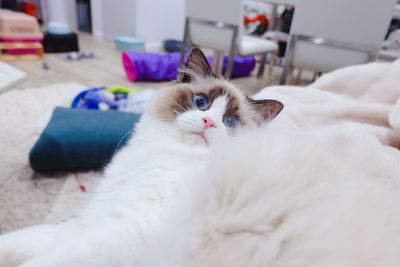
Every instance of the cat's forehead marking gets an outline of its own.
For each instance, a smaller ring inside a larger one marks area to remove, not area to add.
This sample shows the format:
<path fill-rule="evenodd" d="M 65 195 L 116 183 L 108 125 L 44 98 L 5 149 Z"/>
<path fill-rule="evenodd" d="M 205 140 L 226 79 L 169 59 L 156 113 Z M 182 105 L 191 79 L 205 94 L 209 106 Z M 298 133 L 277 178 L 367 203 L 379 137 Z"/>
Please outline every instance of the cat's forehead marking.
<path fill-rule="evenodd" d="M 233 115 L 238 115 L 240 103 L 239 97 L 237 93 L 232 90 L 229 90 L 228 88 L 221 86 L 216 86 L 209 90 L 209 91 L 207 95 L 209 99 L 210 105 L 211 107 L 213 102 L 223 98 L 220 103 L 224 103 L 225 109 L 224 116 Z"/>
<path fill-rule="evenodd" d="M 209 104 L 208 108 L 214 109 L 217 106 L 213 106 L 214 101 L 216 101 L 220 98 L 224 100 L 217 105 L 222 107 L 223 116 L 236 115 L 242 118 L 242 111 L 240 107 L 243 99 L 244 99 L 240 92 L 224 84 L 215 84 L 211 85 L 207 84 L 197 84 L 199 85 L 182 86 L 177 88 L 171 92 L 168 96 L 167 104 L 168 110 L 162 111 L 159 113 L 162 118 L 173 119 L 177 117 L 180 114 L 190 110 L 194 109 L 193 101 L 194 95 L 202 95 L 206 96 Z"/>
<path fill-rule="evenodd" d="M 210 90 L 210 99 L 213 100 L 223 95 L 227 97 L 225 103 L 226 107 L 224 116 L 233 115 L 238 115 L 239 111 L 240 103 L 239 92 L 237 92 L 231 89 L 225 87 L 219 86 L 217 86 Z"/>
<path fill-rule="evenodd" d="M 208 94 L 209 100 L 211 102 L 213 102 L 216 98 L 227 94 L 227 90 L 221 87 L 215 87 L 211 89 Z"/>

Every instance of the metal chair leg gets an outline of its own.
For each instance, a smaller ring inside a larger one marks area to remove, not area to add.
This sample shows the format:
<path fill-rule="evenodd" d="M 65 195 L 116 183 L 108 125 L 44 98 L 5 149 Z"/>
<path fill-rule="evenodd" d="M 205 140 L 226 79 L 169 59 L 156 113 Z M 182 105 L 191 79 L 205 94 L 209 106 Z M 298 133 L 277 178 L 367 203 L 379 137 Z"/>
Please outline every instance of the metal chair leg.
<path fill-rule="evenodd" d="M 257 74 L 257 78 L 260 79 L 263 77 L 265 66 L 266 61 L 267 53 L 263 53 L 265 54 L 262 54 L 260 59 L 258 72 Z"/>
<path fill-rule="evenodd" d="M 271 55 L 271 59 L 269 63 L 268 74 L 268 79 L 271 83 L 273 71 L 273 68 L 276 63 L 277 55 L 275 54 L 269 54 Z"/>
<path fill-rule="evenodd" d="M 315 70 L 313 73 L 312 82 L 315 82 L 317 78 L 318 74 Z"/>
<path fill-rule="evenodd" d="M 234 51 L 234 46 L 231 46 L 231 48 L 229 52 L 229 56 L 227 66 L 224 74 L 224 78 L 228 80 L 231 78 L 232 71 L 233 69 L 234 59 L 234 55 L 235 49 Z"/>
<path fill-rule="evenodd" d="M 181 72 L 180 73 L 180 68 L 184 68 L 185 62 L 184 63 L 185 57 L 185 53 L 188 46 L 189 32 L 189 19 L 187 18 L 186 17 L 184 29 L 184 33 L 182 45 L 181 49 L 180 60 L 177 72 L 178 74 L 177 80 L 179 81 L 181 80 L 183 76 Z"/>
<path fill-rule="evenodd" d="M 223 56 L 224 56 L 223 52 L 215 50 L 214 52 L 214 56 L 213 71 L 217 76 L 221 75 L 223 66 Z"/>
<path fill-rule="evenodd" d="M 298 71 L 297 77 L 296 75 L 295 85 L 298 85 L 301 79 L 302 71 L 303 70 L 299 68 Z"/>
<path fill-rule="evenodd" d="M 282 73 L 281 75 L 279 84 L 281 85 L 285 85 L 287 80 L 288 74 L 292 73 L 291 72 L 291 68 L 290 65 L 285 62 Z"/>
<path fill-rule="evenodd" d="M 283 69 L 282 75 L 281 75 L 279 84 L 282 85 L 286 84 L 286 82 L 289 74 L 290 76 L 292 72 L 292 63 L 294 55 L 294 51 L 296 40 L 296 36 L 293 35 L 289 38 L 287 48 L 285 54 L 284 60 Z"/>

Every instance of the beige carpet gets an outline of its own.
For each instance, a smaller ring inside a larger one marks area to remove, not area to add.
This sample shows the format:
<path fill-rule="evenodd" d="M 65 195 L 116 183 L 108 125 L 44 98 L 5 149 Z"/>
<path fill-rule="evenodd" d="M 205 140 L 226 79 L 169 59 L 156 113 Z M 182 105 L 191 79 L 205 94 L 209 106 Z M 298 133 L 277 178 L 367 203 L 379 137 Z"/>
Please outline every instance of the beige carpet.
<path fill-rule="evenodd" d="M 76 93 L 85 88 L 79 84 L 60 84 L 48 87 L 22 90 L 13 90 L 0 95 L 0 229 L 1 233 L 10 231 L 30 225 L 45 222 L 55 222 L 73 212 L 74 208 L 86 197 L 88 193 L 81 192 L 77 182 L 72 174 L 56 177 L 43 177 L 33 173 L 28 162 L 28 154 L 50 117 L 52 110 L 57 106 L 66 106 Z M 81 181 L 85 184 L 89 192 L 100 176 L 95 173 L 80 174 Z"/>

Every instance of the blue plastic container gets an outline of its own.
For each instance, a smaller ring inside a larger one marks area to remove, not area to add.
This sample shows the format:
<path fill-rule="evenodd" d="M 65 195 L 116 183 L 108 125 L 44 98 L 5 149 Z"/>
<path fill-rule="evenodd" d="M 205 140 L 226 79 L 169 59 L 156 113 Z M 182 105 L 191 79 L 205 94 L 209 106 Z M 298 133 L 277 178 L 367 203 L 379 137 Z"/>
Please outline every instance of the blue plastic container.
<path fill-rule="evenodd" d="M 71 32 L 67 23 L 63 22 L 51 21 L 53 22 L 49 22 L 48 27 L 48 32 L 52 34 L 67 34 L 71 33 Z"/>
<path fill-rule="evenodd" d="M 164 46 L 164 50 L 168 52 L 180 52 L 182 47 L 182 41 L 169 39 L 163 42 Z"/>
<path fill-rule="evenodd" d="M 114 40 L 117 50 L 121 52 L 126 51 L 130 51 L 145 52 L 145 42 L 141 39 L 137 37 L 123 36 L 118 36 L 114 37 Z"/>

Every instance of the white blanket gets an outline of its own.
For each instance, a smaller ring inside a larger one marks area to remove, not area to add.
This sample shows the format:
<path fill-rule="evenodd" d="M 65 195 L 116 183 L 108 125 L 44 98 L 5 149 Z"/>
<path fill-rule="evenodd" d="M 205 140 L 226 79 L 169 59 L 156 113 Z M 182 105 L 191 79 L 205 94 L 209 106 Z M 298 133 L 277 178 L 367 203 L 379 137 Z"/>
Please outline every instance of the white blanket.
<path fill-rule="evenodd" d="M 339 123 L 350 123 L 364 128 L 377 136 L 384 144 L 397 145 L 400 140 L 400 99 L 400 59 L 392 63 L 373 63 L 340 69 L 324 75 L 314 83 L 306 87 L 292 86 L 273 86 L 265 88 L 255 95 L 255 99 L 271 98 L 280 100 L 285 106 L 282 117 L 288 117 L 296 124 L 303 127 L 317 127 Z"/>

